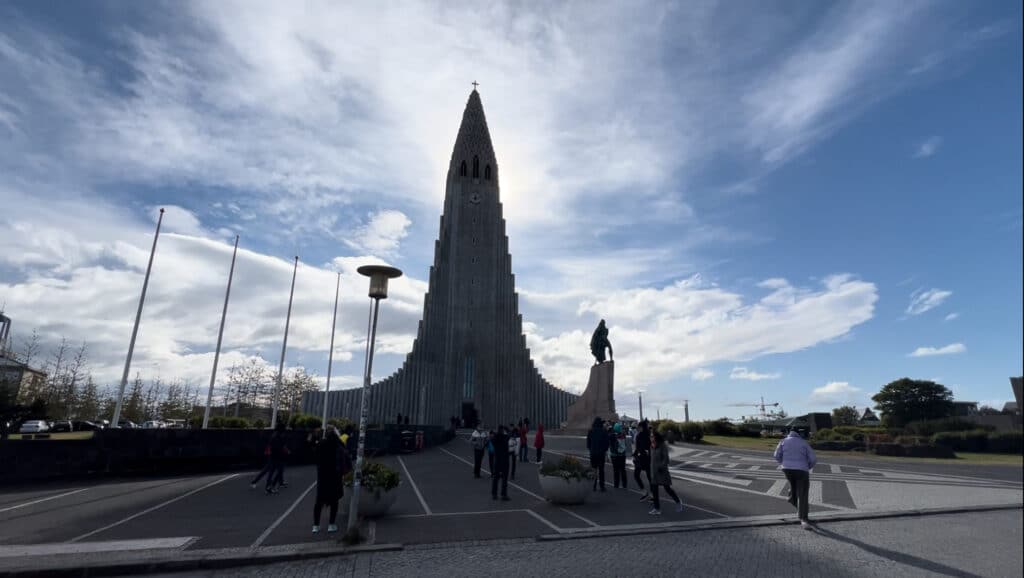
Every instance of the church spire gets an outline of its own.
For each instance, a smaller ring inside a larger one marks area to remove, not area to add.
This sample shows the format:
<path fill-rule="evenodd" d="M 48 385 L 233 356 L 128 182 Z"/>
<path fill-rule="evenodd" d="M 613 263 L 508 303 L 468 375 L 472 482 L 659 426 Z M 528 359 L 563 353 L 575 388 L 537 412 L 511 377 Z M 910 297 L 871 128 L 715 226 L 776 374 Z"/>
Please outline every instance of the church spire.
<path fill-rule="evenodd" d="M 455 175 L 464 176 L 475 176 L 480 179 L 485 166 L 492 166 L 496 171 L 496 160 L 479 92 L 475 88 L 470 94 L 464 112 L 463 117 L 456 140 L 451 161 L 451 169 Z M 479 167 L 477 175 L 473 175 L 474 159 Z M 467 173 L 462 175 L 463 162 Z"/>

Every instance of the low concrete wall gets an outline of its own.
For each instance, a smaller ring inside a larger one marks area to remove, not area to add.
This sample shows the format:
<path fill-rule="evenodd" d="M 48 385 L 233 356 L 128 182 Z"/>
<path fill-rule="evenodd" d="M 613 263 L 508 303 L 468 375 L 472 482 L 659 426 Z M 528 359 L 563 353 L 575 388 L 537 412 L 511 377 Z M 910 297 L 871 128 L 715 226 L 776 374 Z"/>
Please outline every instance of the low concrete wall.
<path fill-rule="evenodd" d="M 100 431 L 89 440 L 6 440 L 0 443 L 0 484 L 70 477 L 88 477 L 110 475 L 176 474 L 251 468 L 261 466 L 265 461 L 264 450 L 271 434 L 269 430 L 143 430 L 112 429 Z M 366 452 L 370 455 L 402 452 L 402 426 L 386 426 L 367 431 Z M 301 430 L 284 431 L 291 455 L 289 461 L 293 464 L 312 463 L 311 447 L 307 440 L 309 432 Z M 451 440 L 454 432 L 438 427 L 423 427 L 425 448 Z"/>

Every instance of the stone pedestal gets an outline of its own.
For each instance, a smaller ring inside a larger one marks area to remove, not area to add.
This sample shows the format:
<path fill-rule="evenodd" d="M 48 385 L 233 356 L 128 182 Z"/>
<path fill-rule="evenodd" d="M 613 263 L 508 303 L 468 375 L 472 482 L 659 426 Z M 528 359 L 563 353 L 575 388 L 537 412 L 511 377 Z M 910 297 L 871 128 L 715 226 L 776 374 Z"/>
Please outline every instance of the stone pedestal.
<path fill-rule="evenodd" d="M 603 363 L 592 366 L 588 383 L 584 392 L 576 402 L 568 407 L 566 426 L 566 431 L 585 432 L 591 428 L 595 416 L 607 420 L 618 420 L 614 405 L 614 361 L 608 361 Z"/>

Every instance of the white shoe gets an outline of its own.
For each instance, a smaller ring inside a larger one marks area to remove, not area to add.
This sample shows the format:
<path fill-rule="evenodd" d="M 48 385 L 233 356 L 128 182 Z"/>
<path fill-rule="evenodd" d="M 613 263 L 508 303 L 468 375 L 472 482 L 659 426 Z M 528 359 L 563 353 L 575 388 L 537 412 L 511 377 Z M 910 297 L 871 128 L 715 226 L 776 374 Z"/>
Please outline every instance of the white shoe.
<path fill-rule="evenodd" d="M 676 511 L 679 512 L 683 512 L 684 507 L 681 501 L 677 505 Z"/>
<path fill-rule="evenodd" d="M 660 510 L 661 509 L 652 509 L 647 513 L 650 515 L 660 516 L 662 514 Z"/>
<path fill-rule="evenodd" d="M 250 485 L 250 490 L 255 490 L 258 484 L 252 483 Z"/>
<path fill-rule="evenodd" d="M 319 533 L 320 529 L 319 525 L 313 525 L 312 528 L 312 533 L 315 534 Z"/>
<path fill-rule="evenodd" d="M 331 523 L 328 527 L 328 533 L 336 533 L 338 529 L 337 525 Z"/>
<path fill-rule="evenodd" d="M 801 525 L 802 529 L 806 530 L 810 530 L 813 528 L 812 527 L 809 521 L 805 520 L 801 520 Z"/>

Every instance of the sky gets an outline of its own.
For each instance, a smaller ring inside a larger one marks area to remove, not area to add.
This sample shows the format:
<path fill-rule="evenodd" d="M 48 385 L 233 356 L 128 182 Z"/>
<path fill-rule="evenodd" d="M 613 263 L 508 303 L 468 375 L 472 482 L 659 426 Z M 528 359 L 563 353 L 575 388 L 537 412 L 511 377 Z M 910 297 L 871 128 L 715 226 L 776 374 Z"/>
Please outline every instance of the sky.
<path fill-rule="evenodd" d="M 685 400 L 694 419 L 751 416 L 762 398 L 796 414 L 850 404 L 863 408 L 884 384 L 904 376 L 939 381 L 960 399 L 1000 406 L 1013 397 L 1007 377 L 1022 374 L 1022 14 L 1015 2 L 652 2 L 480 3 L 218 2 L 4 2 L 0 8 L 0 297 L 13 324 L 15 350 L 36 330 L 47 349 L 63 338 L 88 344 L 92 373 L 105 385 L 119 382 L 160 207 L 166 208 L 131 372 L 208 384 L 235 234 L 240 240 L 218 378 L 255 355 L 275 372 L 280 358 L 294 255 L 299 261 L 285 366 L 326 375 L 336 274 L 341 282 L 332 389 L 360 384 L 369 300 L 358 265 L 385 262 L 405 271 L 382 306 L 374 375 L 382 378 L 401 365 L 421 317 L 451 152 L 472 81 L 478 82 L 501 172 L 501 191 L 528 346 L 544 377 L 569 391 L 582 391 L 590 369 L 589 334 L 605 318 L 616 356 L 617 409 L 635 416 L 641 391 L 645 414 L 681 419 Z"/>

